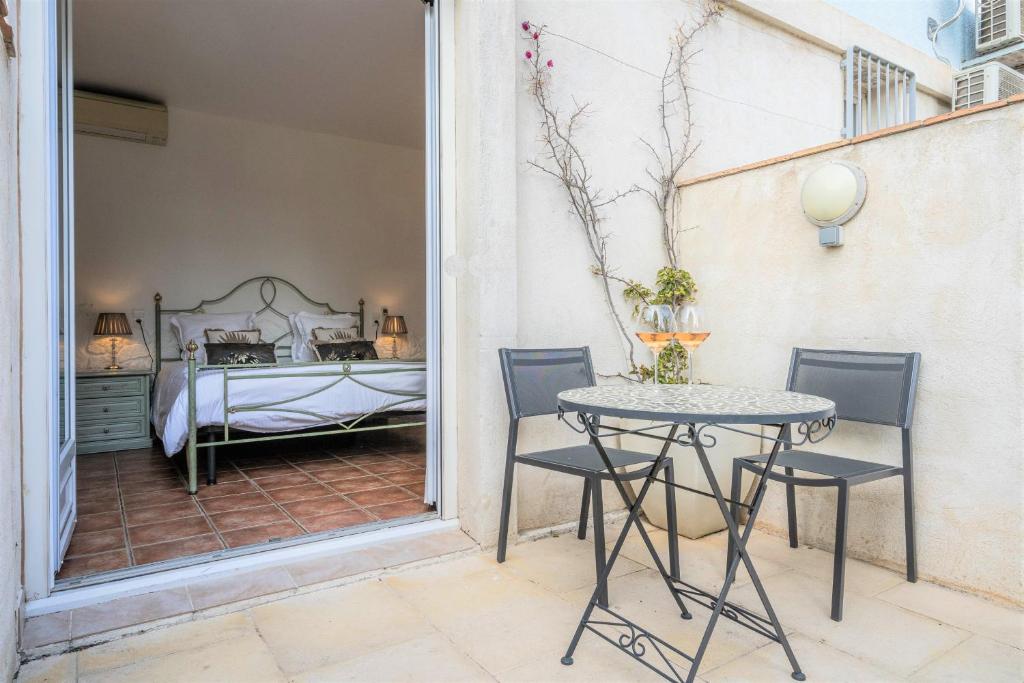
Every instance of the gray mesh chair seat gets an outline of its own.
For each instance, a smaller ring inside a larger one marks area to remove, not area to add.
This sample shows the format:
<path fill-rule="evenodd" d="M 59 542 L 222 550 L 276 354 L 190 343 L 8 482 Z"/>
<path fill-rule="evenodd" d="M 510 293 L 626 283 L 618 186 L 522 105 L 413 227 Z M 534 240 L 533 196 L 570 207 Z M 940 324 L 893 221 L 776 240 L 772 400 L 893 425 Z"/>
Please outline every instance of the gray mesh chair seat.
<path fill-rule="evenodd" d="M 519 424 L 524 417 L 553 416 L 558 413 L 557 396 L 561 391 L 594 385 L 596 381 L 588 347 L 559 349 L 499 349 L 499 355 L 510 417 L 502 498 L 497 555 L 497 562 L 505 562 L 515 467 L 517 463 L 577 476 L 583 478 L 583 494 L 577 534 L 579 539 L 586 539 L 588 512 L 592 505 L 596 573 L 600 578 L 606 565 L 602 482 L 612 479 L 596 448 L 589 443 L 524 454 L 516 453 Z M 649 465 L 619 476 L 626 481 L 647 476 L 657 455 L 607 448 L 609 460 L 615 469 L 645 464 Z M 679 570 L 674 491 L 674 486 L 665 486 L 668 514 L 669 558 L 670 573 L 678 579 Z M 660 472 L 666 481 L 674 482 L 671 458 L 665 458 Z M 600 604 L 608 606 L 607 586 L 603 584 L 599 598 Z"/>
<path fill-rule="evenodd" d="M 523 454 L 517 454 L 516 458 L 519 462 L 541 466 L 550 465 L 573 471 L 568 473 L 578 472 L 582 475 L 595 474 L 606 472 L 606 467 L 595 447 L 589 444 Z M 618 449 L 607 448 L 606 451 L 613 466 L 617 468 L 650 463 L 655 459 L 653 455 L 639 453 Z"/>
<path fill-rule="evenodd" d="M 898 466 L 809 451 L 787 449 L 780 452 L 776 461 L 783 471 L 774 470 L 769 477 L 785 484 L 790 547 L 798 547 L 795 486 L 832 487 L 837 488 L 837 515 L 831 616 L 834 621 L 842 621 L 849 492 L 852 486 L 901 475 L 903 482 L 907 580 L 915 583 L 917 578 L 912 469 L 911 428 L 920 354 L 814 350 L 796 348 L 793 353 L 787 385 L 787 390 L 827 397 L 835 402 L 837 418 L 841 421 L 856 421 L 900 428 L 902 435 L 902 461 Z M 732 500 L 740 500 L 743 469 L 762 477 L 768 455 L 753 455 L 733 460 Z M 784 444 L 792 438 L 788 426 L 782 436 Z M 738 506 L 732 505 L 733 518 L 738 518 Z M 815 477 L 801 476 L 797 473 L 812 473 Z M 733 557 L 731 539 L 728 557 Z"/>
<path fill-rule="evenodd" d="M 902 468 L 895 466 L 807 451 L 786 450 L 779 453 L 776 462 L 776 466 L 834 478 L 853 479 L 868 476 L 879 479 L 879 475 L 894 476 L 898 475 Z M 763 464 L 770 458 L 768 453 L 740 458 L 744 462 L 752 465 Z M 757 468 L 750 467 L 751 471 L 761 471 Z"/>

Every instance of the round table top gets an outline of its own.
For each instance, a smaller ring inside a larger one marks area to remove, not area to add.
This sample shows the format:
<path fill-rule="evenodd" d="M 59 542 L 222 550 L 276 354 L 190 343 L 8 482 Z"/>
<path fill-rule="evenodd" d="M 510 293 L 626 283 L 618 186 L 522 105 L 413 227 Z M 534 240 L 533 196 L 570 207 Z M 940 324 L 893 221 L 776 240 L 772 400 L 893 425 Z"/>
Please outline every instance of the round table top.
<path fill-rule="evenodd" d="M 586 387 L 564 391 L 558 394 L 558 405 L 564 410 L 614 417 L 668 421 L 675 423 L 765 424 L 787 424 L 827 419 L 835 414 L 835 405 L 833 401 L 817 396 L 781 390 L 720 386 L 714 385 L 663 384 L 657 385 L 631 384 Z"/>

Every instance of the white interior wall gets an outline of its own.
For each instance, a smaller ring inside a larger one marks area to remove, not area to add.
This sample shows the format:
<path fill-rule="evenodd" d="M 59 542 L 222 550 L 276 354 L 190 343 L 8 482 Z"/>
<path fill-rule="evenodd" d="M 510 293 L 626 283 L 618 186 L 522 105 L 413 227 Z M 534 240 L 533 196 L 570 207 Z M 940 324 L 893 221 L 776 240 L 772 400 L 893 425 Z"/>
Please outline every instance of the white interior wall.
<path fill-rule="evenodd" d="M 424 150 L 350 139 L 196 112 L 171 107 L 168 146 L 161 147 L 80 135 L 75 135 L 77 336 L 79 367 L 101 368 L 108 363 L 109 342 L 91 337 L 96 315 L 102 311 L 143 311 L 148 335 L 153 339 L 153 293 L 161 292 L 165 308 L 191 307 L 204 298 L 219 296 L 249 276 L 271 274 L 289 280 L 314 299 L 328 302 L 343 310 L 355 310 L 359 298 L 365 298 L 368 335 L 383 306 L 405 317 L 411 334 L 405 342 L 418 345 L 425 328 Z M 125 340 L 122 365 L 146 366 L 148 359 L 138 335 Z"/>

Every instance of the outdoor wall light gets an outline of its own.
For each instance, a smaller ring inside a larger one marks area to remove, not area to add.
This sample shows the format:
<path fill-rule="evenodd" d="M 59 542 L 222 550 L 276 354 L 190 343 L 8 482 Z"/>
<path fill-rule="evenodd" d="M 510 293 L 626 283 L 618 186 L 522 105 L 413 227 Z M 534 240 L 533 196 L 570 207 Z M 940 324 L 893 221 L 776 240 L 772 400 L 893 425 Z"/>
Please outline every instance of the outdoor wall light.
<path fill-rule="evenodd" d="M 824 246 L 840 246 L 843 242 L 843 230 L 841 226 L 855 216 L 864 203 L 866 192 L 866 178 L 863 171 L 851 163 L 840 161 L 832 161 L 812 171 L 805 180 L 801 192 L 801 204 L 805 217 L 812 223 L 819 226 L 819 245 Z"/>

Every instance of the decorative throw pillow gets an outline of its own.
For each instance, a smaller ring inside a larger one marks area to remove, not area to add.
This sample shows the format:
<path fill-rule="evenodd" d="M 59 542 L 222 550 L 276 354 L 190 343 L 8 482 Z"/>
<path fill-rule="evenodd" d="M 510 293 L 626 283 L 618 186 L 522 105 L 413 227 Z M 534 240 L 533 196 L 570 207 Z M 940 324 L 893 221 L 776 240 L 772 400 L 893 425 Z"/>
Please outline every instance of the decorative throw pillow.
<path fill-rule="evenodd" d="M 256 327 L 255 315 L 253 311 L 233 313 L 213 313 L 177 314 L 170 317 L 168 321 L 179 348 L 181 360 L 187 360 L 188 355 L 184 348 L 191 339 L 200 345 L 196 355 L 197 361 L 202 364 L 206 362 L 205 351 L 202 344 L 205 329 L 226 329 L 230 330 L 247 329 L 252 329 Z"/>
<path fill-rule="evenodd" d="M 345 313 L 341 314 L 322 314 L 307 312 L 298 312 L 288 316 L 290 325 L 292 328 L 293 340 L 291 348 L 293 361 L 315 361 L 316 357 L 309 344 L 313 341 L 312 331 L 315 327 L 334 328 L 358 328 L 359 322 L 358 316 Z"/>
<path fill-rule="evenodd" d="M 331 341 L 353 341 L 362 340 L 359 336 L 357 327 L 337 328 L 316 327 L 312 329 L 313 337 L 312 342 Z"/>
<path fill-rule="evenodd" d="M 255 344 L 260 342 L 261 333 L 261 329 L 241 330 L 207 329 L 204 332 L 206 341 L 210 343 L 226 343 Z"/>
<path fill-rule="evenodd" d="M 377 360 L 378 356 L 372 342 L 363 340 L 335 342 L 330 341 L 313 343 L 312 347 L 317 359 L 321 361 L 344 361 L 367 360 Z"/>
<path fill-rule="evenodd" d="M 244 365 L 273 364 L 277 362 L 274 343 L 260 343 L 209 342 L 205 344 L 208 365 Z"/>

